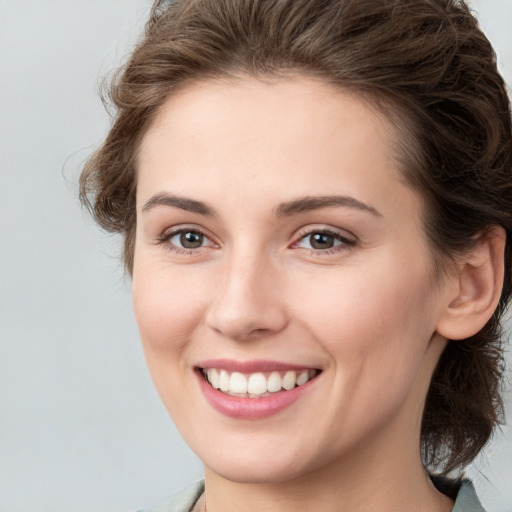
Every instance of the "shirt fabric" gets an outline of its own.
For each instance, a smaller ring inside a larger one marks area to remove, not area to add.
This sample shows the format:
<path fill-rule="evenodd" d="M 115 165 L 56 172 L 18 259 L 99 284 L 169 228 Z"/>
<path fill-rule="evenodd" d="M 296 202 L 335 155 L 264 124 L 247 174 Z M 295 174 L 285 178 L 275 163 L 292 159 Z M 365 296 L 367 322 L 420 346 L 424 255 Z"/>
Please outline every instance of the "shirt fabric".
<path fill-rule="evenodd" d="M 150 509 L 137 511 L 140 512 L 191 512 L 195 504 L 204 491 L 204 481 L 200 481 L 186 489 L 174 495 L 163 502 Z M 473 485 L 470 480 L 464 479 L 461 483 L 460 487 L 455 499 L 455 503 L 451 512 L 485 512 L 477 496 Z"/>

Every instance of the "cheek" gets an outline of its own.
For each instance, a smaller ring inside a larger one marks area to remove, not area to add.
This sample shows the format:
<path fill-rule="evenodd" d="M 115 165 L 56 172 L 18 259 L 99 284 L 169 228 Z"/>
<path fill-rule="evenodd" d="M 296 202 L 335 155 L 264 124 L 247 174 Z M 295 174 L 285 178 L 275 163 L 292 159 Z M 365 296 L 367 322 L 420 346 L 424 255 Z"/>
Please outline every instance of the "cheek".
<path fill-rule="evenodd" d="M 185 348 L 192 335 L 193 331 L 201 325 L 204 308 L 204 291 L 199 285 L 200 281 L 191 283 L 186 273 L 173 271 L 169 268 L 163 270 L 152 264 L 135 266 L 133 276 L 133 306 L 143 345 L 151 371 L 156 362 L 152 360 L 161 358 L 167 363 L 178 364 L 181 360 L 179 356 Z"/>
<path fill-rule="evenodd" d="M 411 380 L 423 356 L 435 326 L 431 292 L 426 270 L 409 265 L 406 272 L 398 265 L 383 260 L 380 265 L 349 269 L 324 282 L 322 287 L 306 285 L 294 294 L 298 297 L 308 297 L 300 307 L 302 320 L 313 331 L 338 367 L 342 367 L 344 376 L 372 373 L 371 382 L 376 382 L 378 387 L 384 380 Z"/>
<path fill-rule="evenodd" d="M 133 307 L 139 330 L 147 366 L 156 389 L 169 414 L 175 419 L 185 416 L 183 412 L 189 405 L 187 397 L 191 392 L 190 368 L 187 355 L 189 348 L 189 341 L 201 324 L 204 310 L 201 300 L 201 291 L 188 280 L 183 272 L 171 272 L 171 268 L 162 268 L 155 264 L 135 265 L 133 275 Z"/>
<path fill-rule="evenodd" d="M 329 356 L 333 379 L 330 385 L 333 395 L 329 403 L 335 404 L 329 414 L 331 425 L 337 425 L 336 433 L 332 441 L 333 445 L 356 442 L 359 437 L 367 435 L 376 428 L 393 421 L 418 385 L 424 358 L 433 330 L 429 294 L 425 279 L 415 277 L 414 272 L 400 278 L 389 272 L 385 272 L 378 269 L 358 274 L 355 270 L 320 293 L 302 291 L 303 296 L 308 296 L 307 306 L 303 310 L 303 324 L 312 332 Z M 339 435 L 340 430 L 344 432 L 344 436 Z"/>

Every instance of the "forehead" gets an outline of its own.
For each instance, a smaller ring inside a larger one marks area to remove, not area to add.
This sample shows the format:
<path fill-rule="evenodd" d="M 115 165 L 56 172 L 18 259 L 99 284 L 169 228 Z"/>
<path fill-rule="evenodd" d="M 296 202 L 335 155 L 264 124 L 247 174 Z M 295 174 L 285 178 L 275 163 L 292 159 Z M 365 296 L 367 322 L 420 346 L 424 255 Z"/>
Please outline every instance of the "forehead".
<path fill-rule="evenodd" d="M 200 137 L 202 130 L 214 133 L 221 127 L 241 128 L 241 133 L 249 130 L 254 134 L 280 131 L 283 137 L 291 135 L 290 129 L 295 128 L 303 134 L 307 124 L 310 129 L 309 137 L 315 134 L 329 138 L 336 135 L 330 130 L 340 124 L 354 123 L 356 118 L 373 126 L 374 135 L 378 131 L 391 139 L 395 136 L 395 129 L 389 119 L 379 109 L 373 99 L 329 84 L 322 80 L 302 75 L 294 75 L 280 78 L 274 77 L 262 78 L 243 75 L 234 78 L 216 79 L 193 82 L 179 89 L 169 97 L 159 109 L 143 140 L 141 153 L 160 132 L 173 130 L 175 136 Z"/>
<path fill-rule="evenodd" d="M 403 187 L 401 174 L 395 152 L 399 135 L 396 128 L 376 107 L 357 95 L 308 77 L 263 80 L 249 77 L 199 82 L 186 87 L 170 97 L 160 109 L 142 141 L 139 154 L 137 202 L 139 208 L 152 194 L 169 191 L 190 196 L 191 189 L 204 202 L 215 193 L 239 197 L 239 207 L 248 208 L 247 199 L 251 197 L 251 203 L 267 200 L 285 201 L 297 196 L 311 195 L 348 194 L 368 203 L 395 193 L 398 186 Z"/>

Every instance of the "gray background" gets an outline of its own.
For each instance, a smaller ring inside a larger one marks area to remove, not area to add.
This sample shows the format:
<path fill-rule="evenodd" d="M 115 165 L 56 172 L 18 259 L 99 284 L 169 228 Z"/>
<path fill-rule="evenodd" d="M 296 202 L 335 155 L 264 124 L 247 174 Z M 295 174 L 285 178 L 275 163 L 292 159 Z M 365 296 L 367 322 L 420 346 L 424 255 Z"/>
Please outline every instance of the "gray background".
<path fill-rule="evenodd" d="M 0 512 L 127 512 L 153 503 L 202 476 L 200 463 L 181 440 L 156 395 L 146 371 L 131 308 L 129 283 L 123 276 L 119 260 L 119 240 L 101 233 L 80 209 L 76 197 L 76 183 L 81 163 L 107 132 L 108 120 L 96 93 L 99 80 L 125 58 L 142 29 L 150 7 L 150 0 L 28 1 L 0 0 L 0 451 Z M 508 424 L 469 471 L 489 512 L 512 512 L 512 399 L 509 394 Z M 473 0 L 473 5 L 498 52 L 500 66 L 508 82 L 512 84 L 512 0 Z"/>

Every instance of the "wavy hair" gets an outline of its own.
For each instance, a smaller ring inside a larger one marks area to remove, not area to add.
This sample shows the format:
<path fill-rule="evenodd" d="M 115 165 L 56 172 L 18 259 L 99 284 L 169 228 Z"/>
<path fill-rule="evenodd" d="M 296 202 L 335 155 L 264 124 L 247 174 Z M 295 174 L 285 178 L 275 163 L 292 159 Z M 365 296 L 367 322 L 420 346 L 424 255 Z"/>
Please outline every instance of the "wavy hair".
<path fill-rule="evenodd" d="M 253 76 L 307 74 L 369 98 L 395 123 L 402 135 L 398 154 L 405 180 L 423 197 L 425 204 L 424 225 L 437 269 L 442 272 L 446 262 L 471 247 L 476 237 L 495 225 L 503 226 L 507 233 L 503 290 L 499 306 L 483 329 L 469 339 L 449 342 L 433 376 L 425 405 L 421 433 L 424 462 L 444 473 L 467 464 L 479 453 L 500 421 L 502 410 L 500 384 L 503 371 L 501 319 L 510 298 L 512 283 L 512 138 L 510 106 L 504 83 L 497 70 L 495 52 L 464 1 L 442 0 L 176 0 L 154 5 L 144 36 L 125 65 L 115 76 L 108 95 L 115 109 L 113 124 L 103 146 L 87 161 L 81 176 L 81 199 L 104 229 L 124 235 L 124 259 L 127 270 L 132 271 L 136 220 L 137 152 L 141 140 L 160 106 L 177 90 L 196 80 L 248 74 Z"/>

